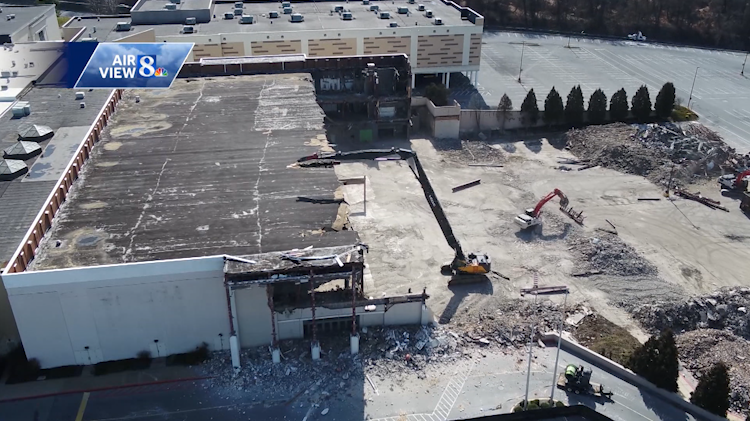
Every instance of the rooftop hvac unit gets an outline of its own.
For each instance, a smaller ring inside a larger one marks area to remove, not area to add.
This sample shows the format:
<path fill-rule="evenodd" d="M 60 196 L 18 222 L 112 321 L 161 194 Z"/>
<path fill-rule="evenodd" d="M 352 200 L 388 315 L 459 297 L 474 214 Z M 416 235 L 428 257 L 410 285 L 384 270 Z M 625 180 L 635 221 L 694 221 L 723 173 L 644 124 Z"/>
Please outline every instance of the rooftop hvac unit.
<path fill-rule="evenodd" d="M 169 3 L 164 6 L 164 9 L 169 10 L 175 10 L 177 9 L 177 5 L 173 3 Z"/>
<path fill-rule="evenodd" d="M 129 31 L 131 28 L 131 23 L 129 22 L 117 22 L 115 30 L 118 31 Z"/>
<path fill-rule="evenodd" d="M 425 17 L 430 18 L 434 17 L 433 16 L 433 12 L 430 10 L 426 10 L 425 13 Z"/>
<path fill-rule="evenodd" d="M 170 2 L 176 4 L 180 4 L 181 2 L 181 0 L 170 0 Z"/>
<path fill-rule="evenodd" d="M 397 8 L 398 14 L 407 14 L 409 10 L 408 7 L 399 7 Z"/>
<path fill-rule="evenodd" d="M 443 25 L 443 22 L 441 18 L 435 18 L 434 20 L 434 24 L 437 25 Z"/>
<path fill-rule="evenodd" d="M 240 19 L 240 23 L 243 24 L 252 24 L 254 21 L 254 19 L 252 15 L 242 15 Z"/>
<path fill-rule="evenodd" d="M 370 5 L 369 10 L 371 11 L 375 11 L 376 13 L 379 9 L 379 6 L 377 5 Z"/>
<path fill-rule="evenodd" d="M 235 8 L 244 8 L 244 3 L 242 2 L 235 2 L 234 5 Z"/>
<path fill-rule="evenodd" d="M 415 0 L 408 0 L 409 5 L 410 4 L 414 4 L 415 2 Z"/>
<path fill-rule="evenodd" d="M 196 23 L 196 18 L 194 17 L 187 17 L 186 20 L 185 24 L 188 25 L 195 25 Z"/>
<path fill-rule="evenodd" d="M 237 9 L 236 7 L 234 10 L 234 15 L 237 16 L 242 16 L 244 11 L 242 8 Z"/>
<path fill-rule="evenodd" d="M 282 8 L 285 8 L 292 7 L 291 4 L 292 3 L 288 1 L 284 1 L 283 3 L 282 1 Z"/>
<path fill-rule="evenodd" d="M 425 9 L 425 8 L 424 4 L 419 4 L 418 7 L 418 11 L 424 11 Z"/>
<path fill-rule="evenodd" d="M 379 18 L 382 19 L 390 19 L 390 13 L 384 11 L 379 13 Z"/>
<path fill-rule="evenodd" d="M 279 17 L 279 13 L 276 11 L 271 11 L 268 13 L 268 17 L 274 19 L 272 18 L 277 18 Z"/>
<path fill-rule="evenodd" d="M 368 5 L 370 4 L 370 0 L 363 0 L 362 3 L 364 5 Z"/>
<path fill-rule="evenodd" d="M 224 19 L 229 20 L 234 19 L 234 13 L 232 12 L 227 12 L 225 13 L 224 14 Z"/>
<path fill-rule="evenodd" d="M 286 14 L 291 14 L 293 13 L 293 9 L 290 7 L 287 7 L 283 8 L 283 13 Z"/>
<path fill-rule="evenodd" d="M 186 34 L 190 33 L 194 33 L 195 31 L 195 30 L 194 26 L 190 26 L 186 25 L 187 26 L 183 26 L 183 28 L 182 32 Z"/>
<path fill-rule="evenodd" d="M 14 14 L 8 14 L 7 16 L 7 20 L 10 20 L 15 19 L 16 15 Z"/>
<path fill-rule="evenodd" d="M 398 23 L 396 22 L 391 22 L 389 25 L 389 27 L 398 27 Z"/>
<path fill-rule="evenodd" d="M 344 6 L 340 5 L 336 5 L 334 8 L 334 12 L 340 12 L 344 11 Z"/>
<path fill-rule="evenodd" d="M 303 15 L 298 13 L 295 13 L 291 15 L 291 22 L 302 22 L 304 21 L 304 17 Z"/>
<path fill-rule="evenodd" d="M 345 12 L 343 13 L 342 14 L 342 19 L 345 20 L 353 20 L 353 14 L 350 12 Z"/>

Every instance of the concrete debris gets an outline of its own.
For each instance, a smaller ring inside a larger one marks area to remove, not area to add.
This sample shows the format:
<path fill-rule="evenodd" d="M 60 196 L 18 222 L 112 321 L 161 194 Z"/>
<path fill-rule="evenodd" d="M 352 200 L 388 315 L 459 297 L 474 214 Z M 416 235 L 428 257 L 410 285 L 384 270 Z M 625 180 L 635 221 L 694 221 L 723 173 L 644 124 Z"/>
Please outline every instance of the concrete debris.
<path fill-rule="evenodd" d="M 669 327 L 677 333 L 704 328 L 724 330 L 743 338 L 750 339 L 750 322 L 747 316 L 747 308 L 750 304 L 750 288 L 723 288 L 708 295 L 675 302 L 659 302 L 635 306 L 630 313 L 648 330 L 655 333 Z"/>
<path fill-rule="evenodd" d="M 465 164 L 482 164 L 482 166 L 490 166 L 490 164 L 502 164 L 505 160 L 505 156 L 501 149 L 483 141 L 461 141 L 460 148 L 456 141 L 437 140 L 433 142 L 436 149 L 440 151 L 443 157 L 450 161 Z"/>
<path fill-rule="evenodd" d="M 699 329 L 676 336 L 676 340 L 679 352 L 680 360 L 685 367 L 698 375 L 708 369 L 715 363 L 724 362 L 729 368 L 731 393 L 730 402 L 732 409 L 738 412 L 747 411 L 750 400 L 750 342 L 728 331 L 712 329 Z"/>
<path fill-rule="evenodd" d="M 671 181 L 671 186 L 680 186 L 689 184 L 698 178 L 709 178 L 721 173 L 722 168 L 737 168 L 745 159 L 736 153 L 734 149 L 725 144 L 719 135 L 698 123 L 686 124 L 682 127 L 671 123 L 660 124 L 630 125 L 618 123 L 602 126 L 592 126 L 579 130 L 571 130 L 566 134 L 568 147 L 577 157 L 590 160 L 592 164 L 646 177 L 655 184 L 665 186 Z"/>
<path fill-rule="evenodd" d="M 600 273 L 608 275 L 630 276 L 641 275 L 655 275 L 659 272 L 655 266 L 639 254 L 616 235 L 606 234 L 601 236 L 591 238 L 579 236 L 572 236 L 567 240 L 572 253 L 579 257 L 578 262 L 583 267 L 579 267 L 579 273 L 593 274 Z"/>

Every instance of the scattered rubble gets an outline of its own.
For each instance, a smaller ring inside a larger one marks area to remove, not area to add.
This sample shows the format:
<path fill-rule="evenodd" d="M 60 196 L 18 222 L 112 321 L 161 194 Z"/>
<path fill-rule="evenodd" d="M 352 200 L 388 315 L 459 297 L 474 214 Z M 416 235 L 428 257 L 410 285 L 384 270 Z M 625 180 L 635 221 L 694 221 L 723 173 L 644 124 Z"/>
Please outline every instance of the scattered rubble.
<path fill-rule="evenodd" d="M 656 267 L 642 256 L 634 249 L 617 236 L 607 233 L 597 237 L 572 236 L 568 238 L 569 248 L 574 255 L 578 255 L 579 271 L 584 272 L 596 272 L 608 275 L 628 276 L 645 275 L 657 275 L 658 271 Z"/>
<path fill-rule="evenodd" d="M 699 123 L 690 123 L 680 126 L 670 123 L 659 124 L 629 125 L 617 123 L 603 126 L 591 126 L 578 130 L 571 130 L 566 134 L 568 148 L 578 157 L 587 160 L 592 164 L 646 177 L 655 184 L 665 186 L 671 181 L 673 186 L 681 186 L 689 184 L 697 178 L 709 177 L 711 173 L 719 173 L 724 169 L 740 168 L 747 158 L 737 154 L 734 149 L 725 144 L 719 135 Z"/>
<path fill-rule="evenodd" d="M 750 402 L 750 341 L 739 337 L 732 333 L 727 331 L 712 329 L 700 329 L 679 335 L 676 339 L 681 362 L 688 369 L 697 374 L 711 367 L 715 363 L 722 361 L 729 367 L 731 394 L 730 402 L 733 410 L 740 412 L 748 410 L 748 402 Z"/>
<path fill-rule="evenodd" d="M 485 166 L 492 164 L 500 165 L 505 161 L 505 156 L 501 149 L 483 141 L 471 141 L 465 140 L 461 142 L 460 149 L 454 140 L 451 144 L 447 144 L 443 141 L 436 140 L 433 143 L 443 156 L 452 162 L 467 164 L 482 164 Z"/>

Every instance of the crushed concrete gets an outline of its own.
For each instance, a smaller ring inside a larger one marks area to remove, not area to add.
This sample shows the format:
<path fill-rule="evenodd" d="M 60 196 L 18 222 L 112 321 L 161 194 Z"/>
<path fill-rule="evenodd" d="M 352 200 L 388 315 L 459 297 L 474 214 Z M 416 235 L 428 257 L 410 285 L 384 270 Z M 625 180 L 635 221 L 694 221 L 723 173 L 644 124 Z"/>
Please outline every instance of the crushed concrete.
<path fill-rule="evenodd" d="M 502 164 L 505 160 L 505 155 L 500 147 L 486 142 L 481 141 L 463 140 L 460 145 L 455 141 L 438 141 L 434 142 L 436 148 L 440 150 L 445 162 L 468 164 Z"/>
<path fill-rule="evenodd" d="M 577 256 L 578 270 L 585 272 L 597 271 L 607 275 L 626 276 L 658 276 L 658 270 L 654 265 L 638 253 L 634 248 L 627 244 L 618 236 L 602 232 L 599 236 L 594 237 L 576 236 L 569 236 L 567 240 L 572 253 Z"/>
<path fill-rule="evenodd" d="M 728 331 L 712 329 L 699 329 L 676 336 L 676 340 L 679 352 L 680 360 L 685 367 L 697 374 L 703 372 L 718 362 L 724 362 L 729 368 L 731 393 L 730 400 L 731 408 L 738 412 L 747 411 L 750 400 L 750 341 L 740 337 Z"/>

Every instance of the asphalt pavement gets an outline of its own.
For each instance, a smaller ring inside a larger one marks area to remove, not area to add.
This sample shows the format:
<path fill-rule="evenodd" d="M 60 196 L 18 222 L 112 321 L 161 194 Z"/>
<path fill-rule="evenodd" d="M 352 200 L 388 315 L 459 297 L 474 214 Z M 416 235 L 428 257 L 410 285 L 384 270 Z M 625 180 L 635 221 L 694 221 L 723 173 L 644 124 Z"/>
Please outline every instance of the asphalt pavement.
<path fill-rule="evenodd" d="M 481 69 L 477 86 L 473 87 L 454 75 L 451 80 L 455 98 L 465 106 L 473 93 L 478 92 L 487 104 L 496 106 L 503 94 L 507 92 L 517 110 L 530 89 L 534 89 L 541 109 L 548 91 L 554 86 L 565 100 L 572 86 L 581 85 L 586 101 L 596 88 L 602 88 L 609 99 L 619 88 L 625 88 L 630 101 L 641 84 L 649 87 L 652 104 L 663 83 L 670 81 L 674 83 L 683 105 L 688 105 L 698 113 L 701 121 L 719 132 L 729 144 L 742 153 L 750 152 L 750 65 L 746 69 L 745 75 L 741 75 L 745 54 L 733 52 L 670 46 L 624 40 L 620 41 L 507 32 L 486 32 L 483 37 Z"/>

